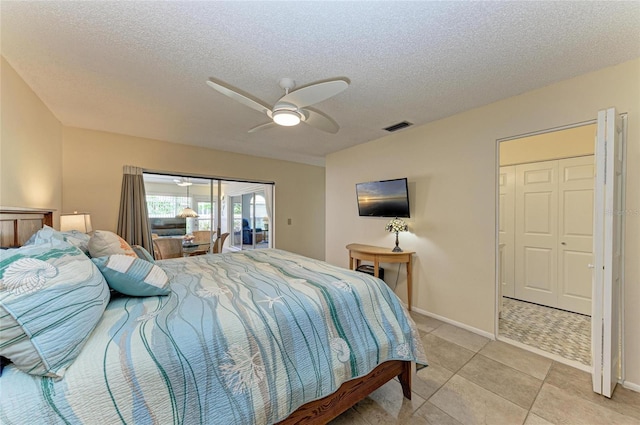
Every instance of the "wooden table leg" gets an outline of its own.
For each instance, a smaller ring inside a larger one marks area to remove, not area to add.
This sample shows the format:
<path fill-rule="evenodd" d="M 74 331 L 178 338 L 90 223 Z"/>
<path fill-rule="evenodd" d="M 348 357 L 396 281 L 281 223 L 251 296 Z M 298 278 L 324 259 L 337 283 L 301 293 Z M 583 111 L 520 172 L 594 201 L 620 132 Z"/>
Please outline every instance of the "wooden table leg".
<path fill-rule="evenodd" d="M 378 278 L 379 276 L 379 262 L 376 257 L 376 259 L 374 261 L 374 277 Z"/>
<path fill-rule="evenodd" d="M 407 270 L 407 280 L 408 302 L 408 310 L 411 311 L 412 299 L 412 265 L 411 267 L 412 259 L 410 255 L 409 258 L 406 264 Z"/>

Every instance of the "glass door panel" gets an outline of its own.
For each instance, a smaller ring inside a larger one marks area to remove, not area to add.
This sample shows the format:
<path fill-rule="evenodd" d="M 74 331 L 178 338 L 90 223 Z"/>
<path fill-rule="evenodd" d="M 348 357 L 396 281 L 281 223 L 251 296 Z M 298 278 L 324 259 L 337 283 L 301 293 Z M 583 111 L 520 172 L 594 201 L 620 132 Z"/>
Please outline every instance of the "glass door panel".
<path fill-rule="evenodd" d="M 242 249 L 243 241 L 243 219 L 242 196 L 230 196 L 230 210 L 232 213 L 231 220 L 232 218 L 232 225 L 233 231 L 230 245 L 235 248 Z"/>
<path fill-rule="evenodd" d="M 201 240 L 205 252 L 212 251 L 216 237 L 229 233 L 223 248 L 234 250 L 265 248 L 272 246 L 273 222 L 272 218 L 273 184 L 266 184 L 152 173 L 144 172 L 144 176 L 148 210 L 153 237 L 167 237 L 182 238 L 185 242 L 184 246 L 193 245 L 193 239 Z"/>

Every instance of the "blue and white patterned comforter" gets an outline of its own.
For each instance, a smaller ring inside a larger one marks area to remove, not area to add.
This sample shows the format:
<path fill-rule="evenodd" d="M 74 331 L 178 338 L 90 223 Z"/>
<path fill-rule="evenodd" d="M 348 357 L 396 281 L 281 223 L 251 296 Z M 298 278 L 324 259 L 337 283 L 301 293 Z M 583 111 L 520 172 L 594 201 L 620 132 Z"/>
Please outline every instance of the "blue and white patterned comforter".
<path fill-rule="evenodd" d="M 345 381 L 364 375 L 386 360 L 407 360 L 427 364 L 415 326 L 395 295 L 379 279 L 283 251 L 270 249 L 158 261 L 171 279 L 171 296 L 143 298 L 123 297 L 111 300 L 100 323 L 78 357 L 61 380 L 31 376 L 11 366 L 6 367 L 0 379 L 0 422 L 10 424 L 40 423 L 161 424 L 267 424 L 282 420 L 301 405 L 332 393 Z"/>

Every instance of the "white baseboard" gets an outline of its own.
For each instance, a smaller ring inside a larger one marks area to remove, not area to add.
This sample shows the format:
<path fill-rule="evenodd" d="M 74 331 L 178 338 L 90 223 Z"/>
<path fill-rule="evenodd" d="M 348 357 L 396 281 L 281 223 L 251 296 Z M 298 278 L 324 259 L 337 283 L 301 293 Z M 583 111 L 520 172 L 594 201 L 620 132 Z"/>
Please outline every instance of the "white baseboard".
<path fill-rule="evenodd" d="M 477 328 L 450 319 L 421 309 L 420 308 L 412 307 L 412 311 L 414 311 L 423 315 L 434 318 L 441 321 L 455 326 L 469 331 L 476 334 L 483 336 L 492 340 L 497 339 L 493 333 L 487 332 Z"/>
<path fill-rule="evenodd" d="M 626 381 L 622 383 L 622 385 L 623 387 L 637 392 L 640 392 L 640 385 Z"/>

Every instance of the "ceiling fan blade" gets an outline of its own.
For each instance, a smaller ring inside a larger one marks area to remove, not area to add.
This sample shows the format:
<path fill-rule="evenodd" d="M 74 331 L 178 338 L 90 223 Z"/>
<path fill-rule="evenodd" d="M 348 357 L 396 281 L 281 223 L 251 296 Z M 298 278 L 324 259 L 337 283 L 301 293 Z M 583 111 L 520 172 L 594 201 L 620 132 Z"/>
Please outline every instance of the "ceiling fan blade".
<path fill-rule="evenodd" d="M 211 78 L 205 82 L 211 87 L 217 91 L 257 111 L 262 112 L 266 114 L 271 108 L 265 104 L 261 101 L 251 98 L 247 95 L 242 93 L 237 89 L 227 85 L 221 81 Z"/>
<path fill-rule="evenodd" d="M 173 179 L 173 183 L 174 181 L 177 185 L 182 187 L 189 186 L 193 184 L 190 180 L 189 178 L 182 177 L 179 179 Z"/>
<path fill-rule="evenodd" d="M 249 130 L 248 129 L 248 133 L 253 133 L 262 130 L 273 128 L 278 126 L 275 122 L 271 121 L 271 122 L 264 123 L 254 127 Z"/>
<path fill-rule="evenodd" d="M 282 97 L 278 102 L 287 102 L 295 105 L 300 108 L 315 104 L 334 96 L 343 91 L 348 87 L 349 83 L 341 79 L 313 84 L 299 89 L 298 89 Z"/>
<path fill-rule="evenodd" d="M 337 133 L 340 127 L 332 118 L 323 113 L 319 111 L 307 108 L 300 111 L 304 114 L 305 118 L 304 122 L 309 125 L 323 131 L 334 134 Z"/>

